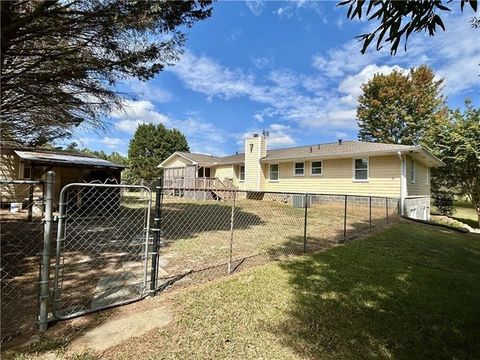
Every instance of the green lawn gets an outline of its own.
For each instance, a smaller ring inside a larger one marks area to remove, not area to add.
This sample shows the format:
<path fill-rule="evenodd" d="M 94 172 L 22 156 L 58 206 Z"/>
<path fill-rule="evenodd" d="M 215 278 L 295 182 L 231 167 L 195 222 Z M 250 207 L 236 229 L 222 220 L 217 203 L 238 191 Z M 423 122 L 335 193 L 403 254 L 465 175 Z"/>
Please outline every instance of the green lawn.
<path fill-rule="evenodd" d="M 454 203 L 455 208 L 455 212 L 453 218 L 466 224 L 472 227 L 477 228 L 479 227 L 477 214 L 472 203 L 468 201 L 463 200 L 459 200 Z"/>
<path fill-rule="evenodd" d="M 298 257 L 292 260 L 273 263 L 188 290 L 166 293 L 164 301 L 173 303 L 178 312 L 175 322 L 167 327 L 118 346 L 103 354 L 106 358 L 157 358 L 234 359 L 377 358 L 411 359 L 415 358 L 448 359 L 472 359 L 480 356 L 480 237 L 412 223 L 400 223 L 367 239 L 355 241 L 318 254 Z"/>

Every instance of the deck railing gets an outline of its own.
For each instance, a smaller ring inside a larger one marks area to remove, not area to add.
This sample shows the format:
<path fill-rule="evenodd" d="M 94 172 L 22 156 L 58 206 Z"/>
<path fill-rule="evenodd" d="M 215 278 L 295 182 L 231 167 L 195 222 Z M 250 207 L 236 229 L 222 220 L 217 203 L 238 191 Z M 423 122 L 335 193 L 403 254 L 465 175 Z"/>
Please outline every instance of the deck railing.
<path fill-rule="evenodd" d="M 178 190 L 187 189 L 220 191 L 225 190 L 237 190 L 237 187 L 234 185 L 232 180 L 225 178 L 227 179 L 222 180 L 218 178 L 207 177 L 191 179 L 178 177 L 180 178 L 168 178 L 164 180 L 164 186 L 171 189 L 180 189 Z"/>

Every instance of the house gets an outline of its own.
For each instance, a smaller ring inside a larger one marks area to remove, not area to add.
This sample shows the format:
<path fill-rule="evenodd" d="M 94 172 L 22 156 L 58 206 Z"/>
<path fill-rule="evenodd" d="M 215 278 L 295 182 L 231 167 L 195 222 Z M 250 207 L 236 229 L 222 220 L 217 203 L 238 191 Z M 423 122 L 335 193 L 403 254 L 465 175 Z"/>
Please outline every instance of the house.
<path fill-rule="evenodd" d="M 390 197 L 400 199 L 401 213 L 417 218 L 428 218 L 430 210 L 430 168 L 442 166 L 442 162 L 423 147 L 392 144 L 340 140 L 333 143 L 267 150 L 267 137 L 255 134 L 245 140 L 245 148 L 243 153 L 222 157 L 182 152 L 175 152 L 158 166 L 164 169 L 164 179 L 166 186 L 190 191 L 203 188 L 212 190 L 233 189 L 243 190 L 249 193 L 274 192 L 296 192 L 316 194 L 333 194 Z"/>
<path fill-rule="evenodd" d="M 125 166 L 117 164 L 80 152 L 30 147 L 2 142 L 0 157 L 0 180 L 45 180 L 47 172 L 51 170 L 55 171 L 54 199 L 57 203 L 62 188 L 69 183 L 98 181 L 103 183 L 107 181 L 120 183 L 121 173 Z M 0 200 L 3 207 L 12 203 L 23 203 L 29 192 L 33 191 L 36 198 L 41 197 L 43 192 L 42 185 L 30 186 L 26 184 L 24 185 L 2 184 L 0 191 Z"/>

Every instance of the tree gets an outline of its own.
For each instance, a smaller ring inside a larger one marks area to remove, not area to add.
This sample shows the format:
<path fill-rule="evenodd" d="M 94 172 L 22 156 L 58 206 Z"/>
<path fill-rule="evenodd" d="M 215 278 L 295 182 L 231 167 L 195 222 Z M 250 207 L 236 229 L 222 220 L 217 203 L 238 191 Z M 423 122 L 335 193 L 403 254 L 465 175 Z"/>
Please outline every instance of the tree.
<path fill-rule="evenodd" d="M 444 98 L 441 94 L 443 80 L 436 80 L 434 71 L 426 65 L 411 69 L 408 73 L 395 70 L 388 74 L 377 74 L 366 83 L 361 86 L 363 93 L 358 99 L 359 103 L 357 110 L 357 120 L 359 128 L 359 139 L 363 141 L 381 142 L 411 145 L 415 144 L 432 145 L 436 126 L 446 119 L 447 111 Z"/>
<path fill-rule="evenodd" d="M 189 151 L 189 147 L 186 138 L 181 132 L 176 129 L 168 129 L 162 124 L 157 125 L 149 124 L 140 124 L 137 128 L 135 133 L 129 144 L 128 155 L 131 174 L 131 181 L 151 181 L 161 174 L 161 170 L 157 167 L 160 163 L 176 151 Z"/>
<path fill-rule="evenodd" d="M 338 3 L 338 6 L 348 6 L 347 18 L 352 19 L 357 18 L 362 19 L 363 14 L 369 21 L 376 20 L 380 21 L 380 25 L 372 32 L 356 36 L 364 43 L 361 51 L 363 54 L 376 37 L 376 47 L 379 51 L 383 46 L 384 42 L 389 43 L 391 53 L 395 54 L 403 37 L 406 48 L 409 36 L 414 32 L 428 32 L 429 36 L 434 36 L 437 30 L 437 26 L 445 31 L 445 27 L 439 13 L 442 12 L 449 12 L 452 10 L 446 5 L 453 1 L 431 0 L 369 0 L 368 2 L 364 0 L 346 0 Z M 469 3 L 471 8 L 476 12 L 477 10 L 477 0 L 461 0 L 460 2 L 454 1 L 456 7 L 458 2 L 462 12 L 464 9 L 465 3 Z M 473 17 L 472 24 L 474 27 L 478 20 Z"/>
<path fill-rule="evenodd" d="M 185 29 L 192 26 L 195 22 L 209 17 L 212 11 L 210 0 L 177 1 L 83 0 L 15 0 L 1 2 L 1 108 L 2 124 L 1 139 L 39 145 L 50 142 L 54 139 L 71 135 L 73 129 L 82 123 L 92 126 L 102 126 L 105 115 L 122 106 L 122 98 L 115 86 L 119 80 L 131 77 L 148 80 L 177 60 L 185 41 Z"/>
<path fill-rule="evenodd" d="M 457 189 L 460 195 L 466 195 L 472 202 L 477 212 L 479 226 L 480 228 L 480 109 L 475 109 L 470 101 L 466 100 L 465 105 L 465 109 L 462 113 L 459 109 L 450 112 L 450 121 L 446 123 L 438 129 L 437 141 L 437 156 L 445 163 L 445 167 L 440 169 L 442 178 L 447 186 Z"/>

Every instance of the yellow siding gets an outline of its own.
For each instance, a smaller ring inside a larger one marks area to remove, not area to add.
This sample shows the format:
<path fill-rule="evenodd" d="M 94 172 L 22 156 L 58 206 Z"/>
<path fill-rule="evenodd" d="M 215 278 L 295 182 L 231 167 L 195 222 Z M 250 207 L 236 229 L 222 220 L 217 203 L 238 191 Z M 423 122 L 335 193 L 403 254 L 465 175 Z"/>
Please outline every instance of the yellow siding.
<path fill-rule="evenodd" d="M 411 178 L 412 174 L 412 158 L 409 156 L 407 156 L 406 170 L 407 192 L 407 196 L 426 195 L 430 195 L 430 176 L 428 176 L 428 184 L 427 181 L 427 173 L 429 172 L 429 168 L 423 164 L 418 161 L 414 160 L 415 174 L 415 180 L 413 183 Z"/>
<path fill-rule="evenodd" d="M 245 140 L 245 190 L 258 191 L 261 189 L 261 185 L 260 168 L 261 170 L 260 158 L 266 156 L 266 138 L 262 136 L 254 137 Z"/>
<path fill-rule="evenodd" d="M 212 167 L 212 176 L 218 178 L 223 181 L 223 179 L 227 178 L 231 179 L 234 178 L 234 170 L 233 165 L 221 165 L 223 166 Z"/>
<path fill-rule="evenodd" d="M 17 180 L 19 175 L 20 160 L 18 156 L 14 154 L 13 150 L 2 150 L 0 157 L 0 179 Z M 7 184 L 0 186 L 0 201 L 8 203 L 13 202 L 21 203 L 27 199 L 29 194 L 29 185 L 19 184 L 15 185 Z M 42 185 L 34 185 L 34 197 L 42 196 Z M 38 172 L 37 170 L 34 172 L 35 176 Z M 38 176 L 36 176 L 36 180 L 38 180 Z"/>
<path fill-rule="evenodd" d="M 285 162 L 279 163 L 279 179 L 277 182 L 268 180 L 269 164 L 264 164 L 263 168 L 264 178 L 264 185 L 262 190 L 269 191 L 303 192 L 320 193 L 384 196 L 398 197 L 400 194 L 400 159 L 395 156 L 369 157 L 369 178 L 368 182 L 355 182 L 353 179 L 353 159 L 336 159 L 323 161 L 323 174 L 320 176 L 311 176 L 311 161 L 305 161 L 305 176 L 293 176 L 293 162 Z"/>
<path fill-rule="evenodd" d="M 176 156 L 173 158 L 164 165 L 164 168 L 171 168 L 180 167 L 184 167 L 187 165 L 193 164 L 192 163 L 192 162 L 186 159 L 179 156 Z"/>

